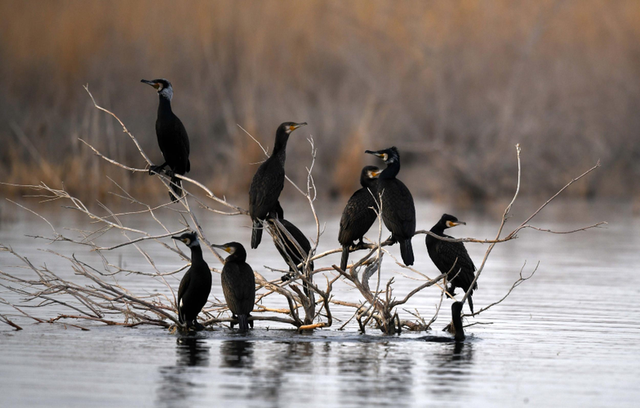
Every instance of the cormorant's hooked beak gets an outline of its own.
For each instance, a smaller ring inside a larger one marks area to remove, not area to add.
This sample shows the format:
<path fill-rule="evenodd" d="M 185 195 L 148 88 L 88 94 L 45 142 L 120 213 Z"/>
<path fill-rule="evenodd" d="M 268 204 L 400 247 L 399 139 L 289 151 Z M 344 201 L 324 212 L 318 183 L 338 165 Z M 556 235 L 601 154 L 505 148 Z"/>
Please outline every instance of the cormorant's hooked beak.
<path fill-rule="evenodd" d="M 307 124 L 307 122 L 302 122 L 300 123 L 296 123 L 292 125 L 289 126 L 289 132 L 291 132 L 295 130 L 300 127 L 308 125 Z"/>
<path fill-rule="evenodd" d="M 387 153 L 385 153 L 382 151 L 376 151 L 366 150 L 365 153 L 367 154 L 371 154 L 383 159 L 383 161 L 385 161 L 386 162 L 388 158 L 389 157 Z"/>
<path fill-rule="evenodd" d="M 454 227 L 460 225 L 466 225 L 466 222 L 460 221 L 455 222 L 451 221 L 447 221 L 446 223 L 448 228 Z"/>
<path fill-rule="evenodd" d="M 368 173 L 374 178 L 377 177 L 384 171 L 380 169 L 376 170 L 372 170 Z"/>
<path fill-rule="evenodd" d="M 143 79 L 142 78 L 141 82 L 149 85 L 157 89 L 160 87 L 160 84 L 157 82 L 152 81 Z"/>
<path fill-rule="evenodd" d="M 187 237 L 181 236 L 172 236 L 171 238 L 182 242 L 188 246 L 190 246 L 191 242 L 191 239 Z"/>
<path fill-rule="evenodd" d="M 211 246 L 217 248 L 221 249 L 230 254 L 232 252 L 232 248 L 230 246 L 224 245 L 215 244 L 211 244 Z"/>

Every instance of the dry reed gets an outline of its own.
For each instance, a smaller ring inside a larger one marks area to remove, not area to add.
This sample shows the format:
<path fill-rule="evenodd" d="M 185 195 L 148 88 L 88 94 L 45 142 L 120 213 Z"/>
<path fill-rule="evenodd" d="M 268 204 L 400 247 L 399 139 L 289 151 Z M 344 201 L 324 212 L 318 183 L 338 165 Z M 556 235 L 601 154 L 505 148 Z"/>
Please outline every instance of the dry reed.
<path fill-rule="evenodd" d="M 80 179 L 92 187 L 72 192 L 83 198 L 103 198 L 111 183 L 101 176 L 106 170 L 78 140 L 80 136 L 114 159 L 135 166 L 142 164 L 113 122 L 94 111 L 81 86 L 89 82 L 94 94 L 126 122 L 155 162 L 161 160 L 153 128 L 158 97 L 138 81 L 142 78 L 167 77 L 175 87 L 174 109 L 184 122 L 192 140 L 192 176 L 206 183 L 215 193 L 244 196 L 261 154 L 235 125 L 240 124 L 270 147 L 277 124 L 285 120 L 306 121 L 319 146 L 317 182 L 325 196 L 349 194 L 358 182 L 359 168 L 366 162 L 360 151 L 398 145 L 404 162 L 401 177 L 416 195 L 465 204 L 509 195 L 512 163 L 504 160 L 516 142 L 529 151 L 525 184 L 532 187 L 521 194 L 548 194 L 588 164 L 601 159 L 605 171 L 576 187 L 575 196 L 637 196 L 640 89 L 640 3 L 633 0 L 538 1 L 528 2 L 461 0 L 443 2 L 339 1 L 131 1 L 87 2 L 79 0 L 50 2 L 32 1 L 0 1 L 0 88 L 0 169 L 6 181 L 28 184 L 48 179 L 54 186 L 77 186 Z M 141 174 L 111 173 L 112 177 L 132 191 L 165 195 L 163 187 Z M 307 144 L 293 137 L 289 146 L 291 166 L 305 155 Z"/>

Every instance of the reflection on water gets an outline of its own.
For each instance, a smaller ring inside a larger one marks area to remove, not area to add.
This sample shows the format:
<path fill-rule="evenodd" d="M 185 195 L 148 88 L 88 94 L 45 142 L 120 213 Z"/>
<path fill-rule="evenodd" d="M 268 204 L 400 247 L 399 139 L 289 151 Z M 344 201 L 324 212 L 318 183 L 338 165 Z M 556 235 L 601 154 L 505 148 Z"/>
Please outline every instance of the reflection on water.
<path fill-rule="evenodd" d="M 470 378 L 470 374 L 473 362 L 473 343 L 469 341 L 465 342 L 455 342 L 447 344 L 443 344 L 442 349 L 431 356 L 431 364 L 427 372 L 430 380 L 429 394 L 447 394 L 456 392 L 460 393 L 466 383 Z"/>
<path fill-rule="evenodd" d="M 194 366 L 209 366 L 209 351 L 210 347 L 206 344 L 205 340 L 197 337 L 186 337 L 177 338 L 177 366 L 189 367 Z"/>
<path fill-rule="evenodd" d="M 345 381 L 340 384 L 340 393 L 342 401 L 360 401 L 366 405 L 380 405 L 407 406 L 408 401 L 407 396 L 411 394 L 414 378 L 414 362 L 407 349 L 396 343 L 366 343 L 361 345 L 351 344 L 341 350 L 338 364 L 340 374 L 353 377 L 351 381 Z"/>
<path fill-rule="evenodd" d="M 355 330 L 337 331 L 335 327 L 303 336 L 260 321 L 249 335 L 238 336 L 225 328 L 177 338 L 163 329 L 152 327 L 129 329 L 99 326 L 86 333 L 56 326 L 24 324 L 25 330 L 19 332 L 0 324 L 0 407 L 62 406 L 66 407 L 113 406 L 207 407 L 212 406 L 270 407 L 453 406 L 611 406 L 636 406 L 640 393 L 636 384 L 640 374 L 640 353 L 638 349 L 640 310 L 639 302 L 625 302 L 625 312 L 620 314 L 620 299 L 636 299 L 640 285 L 640 275 L 627 266 L 640 262 L 640 221 L 621 213 L 624 223 L 611 223 L 607 228 L 573 236 L 535 235 L 533 231 L 522 232 L 521 239 L 496 247 L 481 278 L 481 289 L 473 295 L 479 306 L 501 299 L 517 277 L 523 261 L 542 261 L 535 277 L 518 288 L 501 304 L 476 318 L 480 324 L 469 327 L 465 343 L 455 343 L 443 333 L 404 333 L 400 336 L 358 335 Z M 10 242 L 15 250 L 48 267 L 72 275 L 67 263 L 47 258 L 30 239 L 22 239 L 24 232 L 36 229 L 31 223 L 2 227 L 0 242 Z M 432 291 L 422 291 L 406 309 L 429 314 L 440 297 Z M 254 267 L 282 262 L 274 248 L 264 245 L 252 255 Z M 493 237 L 493 222 L 478 218 L 464 236 Z M 235 224 L 221 225 L 216 218 L 216 234 L 237 241 L 235 234 L 246 236 L 246 231 Z M 127 284 L 133 291 L 151 291 L 148 277 L 130 276 Z M 429 272 L 434 269 L 423 246 L 416 254 L 416 269 Z M 172 269 L 177 261 L 161 250 L 153 254 L 164 271 Z M 359 293 L 336 285 L 336 296 L 358 302 Z M 414 281 L 399 279 L 395 290 L 401 296 L 414 287 Z M 582 226 L 551 221 L 539 227 L 569 230 Z M 144 268 L 133 254 L 125 251 L 122 261 L 132 268 Z M 474 259 L 481 257 L 486 247 L 470 244 L 468 250 Z M 328 223 L 327 236 L 337 236 L 338 217 Z M 0 269 L 15 262 L 0 253 Z M 352 315 L 336 309 L 333 317 L 345 319 Z M 212 296 L 222 296 L 219 284 L 213 284 Z M 16 313 L 1 304 L 0 313 Z M 65 311 L 53 305 L 50 313 Z M 434 327 L 441 328 L 446 323 L 439 320 Z M 325 239 L 324 245 L 335 244 Z"/>
<path fill-rule="evenodd" d="M 247 368 L 249 369 L 253 367 L 253 342 L 242 340 L 230 340 L 228 341 L 222 341 L 220 348 L 220 353 L 222 357 L 221 362 L 221 367 L 236 368 Z"/>
<path fill-rule="evenodd" d="M 197 372 L 192 367 L 205 367 L 209 366 L 209 354 L 210 346 L 206 343 L 205 339 L 191 336 L 179 337 L 176 341 L 176 363 L 172 366 L 164 366 L 159 368 L 161 382 L 157 391 L 157 402 L 159 406 L 166 407 L 175 407 L 188 405 L 190 400 L 198 388 L 203 388 L 205 384 L 199 384 L 194 380 L 194 376 Z"/>

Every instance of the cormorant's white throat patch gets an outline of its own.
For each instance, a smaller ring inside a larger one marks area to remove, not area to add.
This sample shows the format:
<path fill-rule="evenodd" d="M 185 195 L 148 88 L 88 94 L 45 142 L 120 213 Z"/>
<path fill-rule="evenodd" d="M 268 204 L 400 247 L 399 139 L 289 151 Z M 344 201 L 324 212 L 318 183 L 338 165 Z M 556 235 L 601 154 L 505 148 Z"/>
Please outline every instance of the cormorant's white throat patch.
<path fill-rule="evenodd" d="M 160 87 L 158 91 L 159 94 L 170 101 L 172 101 L 171 100 L 173 96 L 173 91 L 171 86 L 164 88 L 163 89 L 162 84 L 160 84 Z"/>

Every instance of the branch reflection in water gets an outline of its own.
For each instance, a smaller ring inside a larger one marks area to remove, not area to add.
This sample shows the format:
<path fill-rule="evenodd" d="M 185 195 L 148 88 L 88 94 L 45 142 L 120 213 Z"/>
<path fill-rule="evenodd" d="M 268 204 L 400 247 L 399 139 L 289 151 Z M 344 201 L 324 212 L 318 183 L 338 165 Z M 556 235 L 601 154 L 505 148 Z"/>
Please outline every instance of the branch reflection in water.
<path fill-rule="evenodd" d="M 176 357 L 176 364 L 173 366 L 164 366 L 159 369 L 161 381 L 156 393 L 158 406 L 166 407 L 183 406 L 188 405 L 189 400 L 198 394 L 198 389 L 204 394 L 207 384 L 194 381 L 201 367 L 209 367 L 210 347 L 204 338 L 191 336 L 186 336 L 177 338 Z"/>

